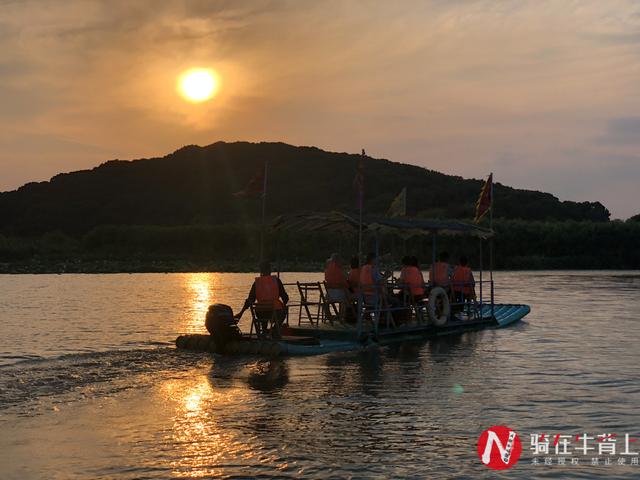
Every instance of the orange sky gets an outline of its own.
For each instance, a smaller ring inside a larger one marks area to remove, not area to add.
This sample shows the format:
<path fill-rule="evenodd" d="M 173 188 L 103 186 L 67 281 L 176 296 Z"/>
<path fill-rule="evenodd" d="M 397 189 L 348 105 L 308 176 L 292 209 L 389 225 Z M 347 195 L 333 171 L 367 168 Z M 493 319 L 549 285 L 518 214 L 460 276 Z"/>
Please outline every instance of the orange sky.
<path fill-rule="evenodd" d="M 44 180 L 59 172 L 91 167 L 109 159 L 164 155 L 186 144 L 210 144 L 217 140 L 282 141 L 297 145 L 314 145 L 327 150 L 357 152 L 364 147 L 371 156 L 412 163 L 448 173 L 479 178 L 493 170 L 497 181 L 518 187 L 549 191 L 564 200 L 601 200 L 617 219 L 640 213 L 640 2 L 629 0 L 478 1 L 446 0 L 389 2 L 359 1 L 47 1 L 0 2 L 0 190 L 13 189 L 28 181 Z M 198 105 L 186 102 L 175 92 L 177 75 L 191 67 L 214 68 L 222 81 L 215 99 Z"/>

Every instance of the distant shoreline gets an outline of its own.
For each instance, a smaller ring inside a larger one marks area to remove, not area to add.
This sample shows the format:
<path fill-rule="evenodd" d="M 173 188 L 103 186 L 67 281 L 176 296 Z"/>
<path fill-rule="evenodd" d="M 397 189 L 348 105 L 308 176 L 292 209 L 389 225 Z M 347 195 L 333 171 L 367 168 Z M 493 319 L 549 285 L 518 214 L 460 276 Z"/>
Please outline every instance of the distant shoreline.
<path fill-rule="evenodd" d="M 0 263 L 0 274 L 55 274 L 76 273 L 93 274 L 126 273 L 192 273 L 201 272 L 224 273 L 249 273 L 256 272 L 258 261 L 224 262 L 168 261 L 145 261 L 133 260 L 129 261 L 117 260 L 97 260 L 89 261 L 57 262 L 53 261 L 37 262 L 39 261 L 23 262 Z M 280 271 L 318 272 L 322 272 L 324 267 L 323 262 L 281 262 Z M 274 263 L 272 268 L 276 269 L 278 264 Z"/>
<path fill-rule="evenodd" d="M 190 272 L 196 271 L 253 272 L 257 270 L 260 234 L 254 226 L 228 226 L 187 225 L 175 227 L 133 226 L 103 226 L 81 235 L 73 235 L 57 231 L 29 237 L 0 235 L 0 273 L 65 273 Z M 494 265 L 496 270 L 557 270 L 640 269 L 640 251 L 637 247 L 640 236 L 640 222 L 538 222 L 501 220 L 495 222 Z M 341 253 L 345 262 L 358 251 L 357 238 L 352 235 L 297 231 L 285 231 L 278 234 L 269 231 L 264 246 L 266 254 L 281 271 L 322 271 L 326 258 L 333 252 Z M 398 264 L 403 255 L 416 255 L 424 268 L 432 262 L 432 241 L 421 236 L 404 239 L 391 235 L 382 235 L 379 240 L 379 251 L 391 255 Z M 452 263 L 465 254 L 473 268 L 489 264 L 489 249 L 480 250 L 478 240 L 472 237 L 443 236 L 438 239 L 437 250 L 449 252 Z M 368 236 L 363 241 L 363 253 L 376 248 Z"/>
<path fill-rule="evenodd" d="M 165 261 L 147 261 L 97 260 L 93 261 L 54 262 L 48 261 L 0 263 L 0 274 L 9 275 L 56 274 L 106 274 L 139 273 L 255 273 L 257 269 L 257 261 L 225 262 Z M 613 267 L 609 268 L 593 267 L 562 266 L 556 267 L 546 266 L 531 268 L 519 266 L 507 267 L 501 266 L 493 271 L 561 271 L 572 270 L 579 271 L 600 270 L 633 271 L 638 269 Z M 321 273 L 324 268 L 324 262 L 303 262 L 281 261 L 279 265 L 273 262 L 273 271 L 290 272 L 314 272 Z M 427 270 L 429 265 L 423 265 L 422 269 Z"/>

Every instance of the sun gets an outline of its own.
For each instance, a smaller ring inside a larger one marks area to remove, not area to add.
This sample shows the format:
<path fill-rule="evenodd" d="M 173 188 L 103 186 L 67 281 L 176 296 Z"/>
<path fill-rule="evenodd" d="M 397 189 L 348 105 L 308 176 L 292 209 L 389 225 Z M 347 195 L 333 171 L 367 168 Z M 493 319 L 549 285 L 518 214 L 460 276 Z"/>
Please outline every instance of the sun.
<path fill-rule="evenodd" d="M 187 100 L 194 103 L 199 103 L 211 99 L 217 93 L 218 85 L 217 75 L 212 70 L 203 68 L 193 68 L 182 73 L 178 80 L 178 89 L 181 95 Z"/>

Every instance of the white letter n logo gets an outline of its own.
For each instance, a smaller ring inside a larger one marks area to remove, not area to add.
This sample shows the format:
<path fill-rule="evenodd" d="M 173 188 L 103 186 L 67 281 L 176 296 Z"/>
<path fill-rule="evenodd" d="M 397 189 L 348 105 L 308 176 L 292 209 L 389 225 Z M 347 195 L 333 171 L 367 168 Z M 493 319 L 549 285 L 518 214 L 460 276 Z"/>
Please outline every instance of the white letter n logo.
<path fill-rule="evenodd" d="M 503 445 L 500 439 L 494 431 L 490 429 L 488 432 L 487 440 L 481 460 L 486 465 L 490 464 L 492 451 L 494 444 L 498 448 L 500 455 L 502 461 L 505 465 L 509 463 L 514 440 L 516 433 L 512 430 L 510 430 L 508 440 L 506 446 Z"/>

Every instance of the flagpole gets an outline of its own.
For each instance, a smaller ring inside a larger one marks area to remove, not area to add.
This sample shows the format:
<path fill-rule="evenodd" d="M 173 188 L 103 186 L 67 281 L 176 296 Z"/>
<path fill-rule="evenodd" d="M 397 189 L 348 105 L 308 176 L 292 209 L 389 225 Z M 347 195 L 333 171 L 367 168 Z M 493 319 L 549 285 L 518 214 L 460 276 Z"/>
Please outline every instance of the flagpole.
<path fill-rule="evenodd" d="M 489 250 L 489 257 L 490 268 L 491 304 L 491 312 L 492 318 L 494 315 L 494 294 L 493 271 L 493 234 L 490 239 Z M 491 200 L 489 213 L 490 215 L 490 229 L 493 233 L 493 215 L 494 193 L 494 187 L 495 179 L 491 171 L 491 179 L 492 179 L 490 188 L 491 188 L 490 198 Z"/>
<path fill-rule="evenodd" d="M 363 206 L 363 198 L 364 194 L 363 190 L 365 186 L 361 185 L 358 193 L 359 213 L 359 220 L 358 243 L 358 261 L 362 267 L 362 228 Z M 365 155 L 365 151 L 366 150 L 362 149 L 360 164 L 359 169 L 362 170 Z M 359 172 L 360 175 L 363 175 L 363 172 Z M 363 179 L 360 180 L 363 181 Z"/>
<path fill-rule="evenodd" d="M 358 188 L 359 223 L 358 232 L 358 258 L 359 268 L 361 269 L 363 265 L 362 250 L 362 224 L 364 187 L 363 182 L 364 182 L 363 173 L 363 163 L 366 150 L 362 149 L 361 157 L 357 167 L 357 175 L 359 183 Z M 362 292 L 361 290 L 357 297 L 357 335 L 359 339 L 362 332 L 363 315 Z"/>
<path fill-rule="evenodd" d="M 261 223 L 260 246 L 260 262 L 264 261 L 264 237 L 265 223 L 266 207 L 267 185 L 268 162 L 265 158 L 264 169 L 263 189 L 262 200 L 262 216 Z"/>

